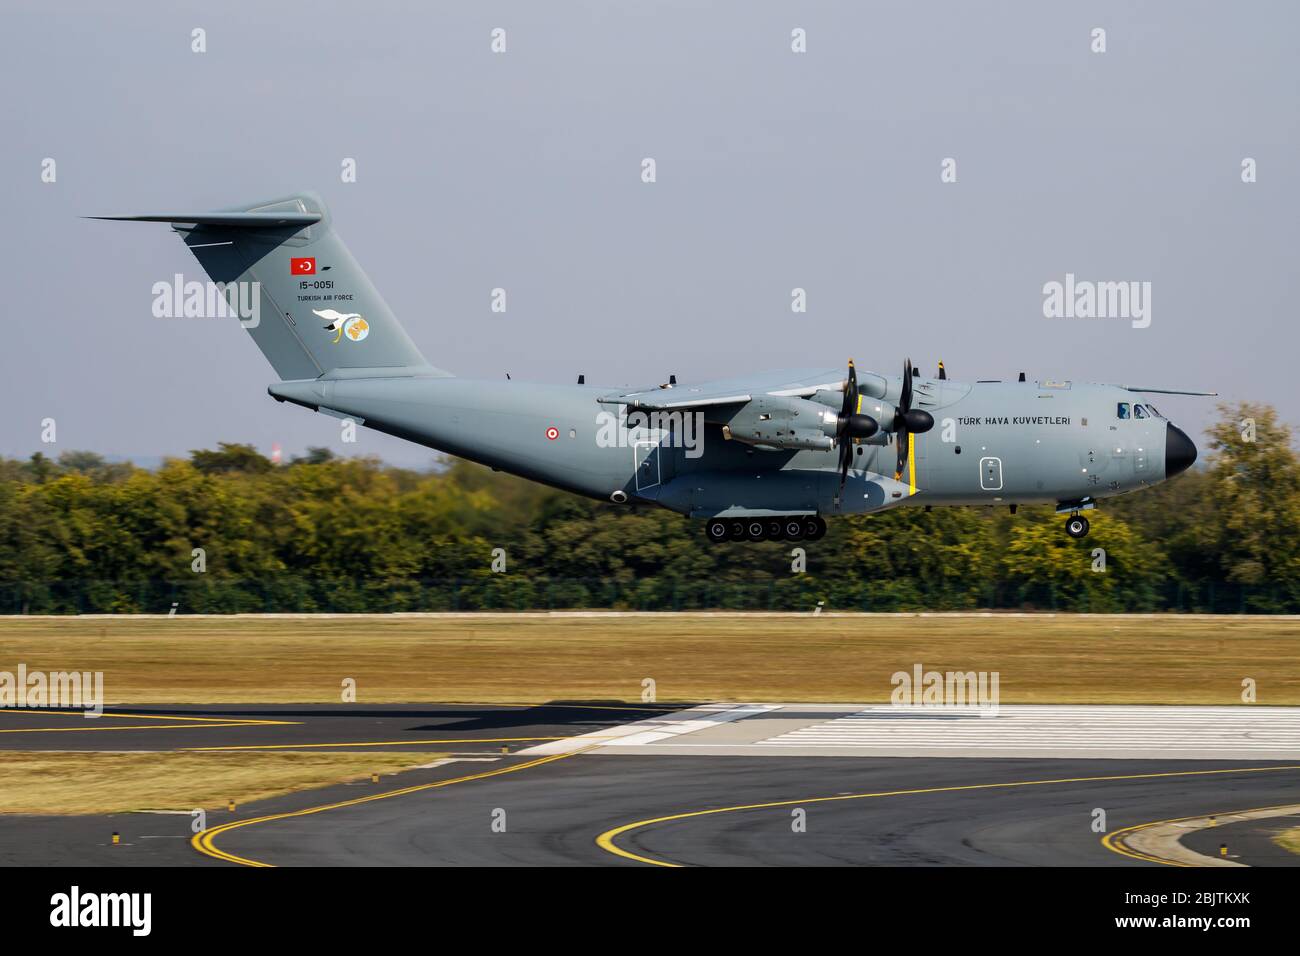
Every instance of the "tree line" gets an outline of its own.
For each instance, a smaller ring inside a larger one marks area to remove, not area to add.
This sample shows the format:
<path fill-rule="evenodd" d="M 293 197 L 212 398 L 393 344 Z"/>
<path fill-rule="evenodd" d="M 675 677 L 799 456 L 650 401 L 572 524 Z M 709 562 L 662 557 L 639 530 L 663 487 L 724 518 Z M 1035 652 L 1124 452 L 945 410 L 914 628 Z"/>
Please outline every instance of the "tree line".
<path fill-rule="evenodd" d="M 1014 608 L 1096 612 L 1169 610 L 1267 613 L 1300 612 L 1300 468 L 1291 433 L 1268 405 L 1224 405 L 1196 468 L 1153 489 L 1101 503 L 1086 540 L 1068 539 L 1051 507 L 907 509 L 833 521 L 821 542 L 709 545 L 697 523 L 658 509 L 637 509 L 583 499 L 453 459 L 428 472 L 392 467 L 372 458 L 339 458 L 325 448 L 277 465 L 246 444 L 225 444 L 146 470 L 83 452 L 0 461 L 0 613 L 331 611 L 337 612 L 610 607 L 661 610 L 701 608 L 915 610 Z"/>

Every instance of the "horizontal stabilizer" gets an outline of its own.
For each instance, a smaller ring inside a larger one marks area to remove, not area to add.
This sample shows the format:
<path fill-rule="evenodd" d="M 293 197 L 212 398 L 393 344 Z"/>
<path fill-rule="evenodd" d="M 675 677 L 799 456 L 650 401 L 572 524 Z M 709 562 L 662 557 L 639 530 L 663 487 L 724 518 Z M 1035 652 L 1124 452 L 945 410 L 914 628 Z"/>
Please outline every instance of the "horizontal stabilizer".
<path fill-rule="evenodd" d="M 84 218 L 102 220 L 123 221 L 158 222 L 181 224 L 190 224 L 239 228 L 268 228 L 292 226 L 307 226 L 319 222 L 322 217 L 320 213 L 314 212 L 284 213 L 260 212 L 210 212 L 191 214 L 169 214 L 122 216 L 93 216 Z"/>

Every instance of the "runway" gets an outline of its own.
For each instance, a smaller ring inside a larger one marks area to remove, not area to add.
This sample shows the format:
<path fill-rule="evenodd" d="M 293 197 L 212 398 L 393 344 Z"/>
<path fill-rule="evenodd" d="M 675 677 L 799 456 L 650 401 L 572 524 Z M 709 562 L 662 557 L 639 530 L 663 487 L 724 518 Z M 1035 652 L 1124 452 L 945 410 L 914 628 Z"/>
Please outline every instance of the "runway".
<path fill-rule="evenodd" d="M 208 814 L 208 832 L 194 841 L 188 815 L 141 813 L 94 817 L 0 817 L 0 862 L 7 864 L 336 866 L 341 865 L 1085 865 L 1160 866 L 1103 844 L 1105 833 L 1155 820 L 1298 802 L 1300 767 L 1289 709 L 1190 708 L 1015 710 L 1004 706 L 998 716 L 944 714 L 945 731 L 908 730 L 909 723 L 935 721 L 935 715 L 880 712 L 864 705 L 721 704 L 692 707 L 558 701 L 544 706 L 443 705 L 127 708 L 93 722 L 71 715 L 0 713 L 0 746 L 6 749 L 383 748 L 436 749 L 454 756 L 451 762 L 386 778 L 303 792 Z M 1042 727 L 1110 727 L 1122 757 L 1095 757 L 1106 741 L 1090 737 L 1075 750 L 1059 729 L 1054 744 Z M 1265 839 L 1240 840 L 1240 862 L 1274 866 L 1300 862 Z M 1261 746 L 1234 751 L 1237 733 Z M 56 730 L 72 721 L 104 727 Z M 1199 755 L 1167 760 L 1145 754 L 1165 753 Z M 996 746 L 976 746 L 990 734 Z"/>
<path fill-rule="evenodd" d="M 591 733 L 583 740 L 543 742 L 525 752 L 532 754 L 556 753 L 595 742 L 604 754 L 645 752 L 723 756 L 888 756 L 1189 759 L 1300 759 L 1300 708 L 1248 707 L 1005 705 L 994 708 L 964 707 L 896 707 L 886 704 L 792 704 L 746 703 L 708 705 L 652 716 L 616 731 Z"/>

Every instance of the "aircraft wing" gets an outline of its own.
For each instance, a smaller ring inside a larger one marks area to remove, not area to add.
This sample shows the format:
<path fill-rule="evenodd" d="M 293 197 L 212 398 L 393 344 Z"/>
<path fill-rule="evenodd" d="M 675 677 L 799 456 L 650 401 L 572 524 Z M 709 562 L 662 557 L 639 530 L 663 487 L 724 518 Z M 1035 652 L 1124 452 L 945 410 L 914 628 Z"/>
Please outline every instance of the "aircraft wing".
<path fill-rule="evenodd" d="M 662 385 L 656 388 L 603 395 L 596 400 L 601 404 L 626 406 L 631 409 L 664 410 L 747 403 L 760 394 L 790 397 L 808 397 L 820 390 L 842 390 L 845 372 L 837 369 L 809 370 L 777 370 L 731 379 L 694 384 Z"/>
<path fill-rule="evenodd" d="M 1129 391 L 1143 393 L 1167 394 L 1176 395 L 1203 396 L 1217 396 L 1218 392 L 1168 389 L 1145 387 L 1127 385 L 1122 387 Z"/>

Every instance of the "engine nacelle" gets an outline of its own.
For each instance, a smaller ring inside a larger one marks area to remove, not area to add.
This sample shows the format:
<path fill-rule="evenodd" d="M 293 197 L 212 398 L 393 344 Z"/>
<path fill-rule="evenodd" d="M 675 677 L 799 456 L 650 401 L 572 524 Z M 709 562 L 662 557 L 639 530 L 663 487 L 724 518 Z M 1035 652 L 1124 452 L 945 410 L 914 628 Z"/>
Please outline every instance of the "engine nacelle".
<path fill-rule="evenodd" d="M 829 450 L 834 448 L 838 424 L 837 413 L 825 405 L 800 398 L 764 395 L 757 396 L 742 406 L 728 419 L 722 422 L 724 435 L 728 438 L 768 448 L 810 450 Z"/>

